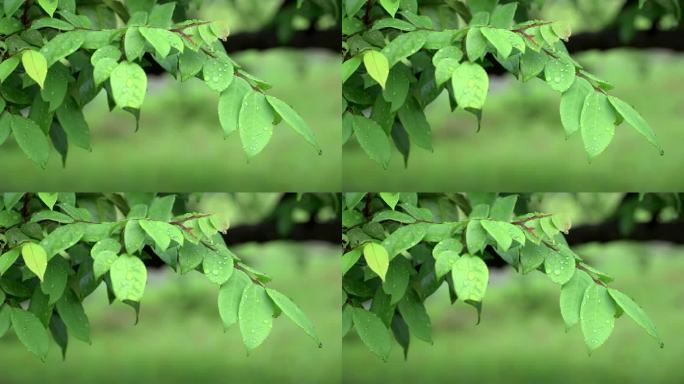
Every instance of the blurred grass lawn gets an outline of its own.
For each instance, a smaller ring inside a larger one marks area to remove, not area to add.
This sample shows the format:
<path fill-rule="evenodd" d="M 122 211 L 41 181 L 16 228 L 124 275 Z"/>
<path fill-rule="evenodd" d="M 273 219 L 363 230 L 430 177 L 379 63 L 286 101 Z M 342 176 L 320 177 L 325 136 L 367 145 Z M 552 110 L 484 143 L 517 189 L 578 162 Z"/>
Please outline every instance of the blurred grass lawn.
<path fill-rule="evenodd" d="M 481 133 L 476 133 L 475 119 L 464 111 L 449 112 L 447 95 L 442 96 L 426 110 L 432 126 L 434 153 L 412 147 L 408 169 L 404 169 L 403 160 L 398 152 L 393 152 L 391 165 L 388 170 L 371 161 L 354 141 L 345 145 L 343 153 L 344 190 L 391 190 L 436 191 L 459 190 L 571 191 L 684 190 L 684 179 L 682 175 L 684 131 L 684 57 L 651 52 L 612 51 L 578 55 L 579 61 L 598 76 L 613 83 L 616 87 L 611 93 L 634 105 L 652 126 L 665 150 L 665 156 L 660 156 L 657 150 L 627 124 L 622 124 L 616 131 L 615 139 L 604 153 L 589 164 L 579 133 L 566 141 L 559 117 L 559 95 L 538 79 L 522 84 L 511 76 L 497 80 L 492 85 L 485 108 Z"/>
<path fill-rule="evenodd" d="M 613 334 L 603 346 L 588 356 L 579 327 L 573 327 L 566 335 L 558 304 L 559 288 L 538 271 L 522 277 L 509 270 L 494 275 L 487 292 L 481 325 L 475 325 L 476 315 L 472 307 L 459 302 L 449 307 L 447 291 L 439 292 L 431 298 L 427 308 L 432 318 L 434 346 L 412 338 L 407 363 L 403 359 L 401 348 L 395 343 L 389 363 L 384 363 L 369 352 L 353 332 L 346 336 L 343 343 L 344 382 L 353 383 L 435 383 L 448 382 L 485 384 L 490 383 L 602 383 L 684 383 L 684 371 L 681 367 L 684 356 L 684 339 L 682 335 L 682 311 L 684 307 L 684 289 L 681 284 L 684 273 L 684 247 L 621 243 L 609 245 L 590 245 L 578 248 L 578 253 L 595 266 L 616 279 L 612 286 L 626 292 L 640 304 L 654 321 L 665 343 L 665 348 L 661 350 L 655 341 L 626 316 L 617 320 Z"/>
<path fill-rule="evenodd" d="M 237 325 L 224 334 L 216 306 L 217 288 L 196 272 L 180 277 L 168 270 L 151 276 L 142 302 L 140 324 L 133 326 L 134 314 L 130 308 L 121 304 L 108 305 L 105 292 L 100 290 L 86 301 L 86 311 L 90 317 L 92 333 L 92 346 L 70 339 L 66 361 L 62 362 L 58 346 L 51 344 L 47 362 L 43 363 L 24 348 L 10 331 L 0 342 L 0 365 L 3 384 L 36 383 L 167 383 L 336 383 L 341 381 L 341 341 L 339 252 L 337 248 L 314 244 L 271 243 L 264 245 L 248 245 L 233 249 L 255 266 L 273 277 L 271 286 L 289 295 L 313 321 L 324 345 L 321 349 L 300 329 L 284 317 L 275 320 L 272 333 L 264 344 L 247 356 Z"/>
<path fill-rule="evenodd" d="M 224 140 L 217 113 L 218 96 L 197 79 L 182 83 L 170 78 L 161 78 L 151 82 L 142 111 L 139 133 L 134 132 L 135 125 L 131 115 L 120 111 L 109 113 L 103 93 L 86 109 L 86 118 L 91 127 L 92 153 L 73 147 L 63 170 L 57 151 L 52 152 L 48 168 L 44 171 L 28 160 L 13 140 L 0 147 L 0 174 L 4 175 L 0 186 L 1 190 L 154 191 L 331 191 L 341 189 L 341 145 L 341 95 L 337 56 L 315 51 L 270 50 L 266 52 L 249 52 L 235 55 L 235 59 L 250 72 L 272 83 L 274 88 L 269 93 L 286 101 L 297 110 L 315 131 L 323 151 L 322 156 L 300 136 L 283 123 L 276 127 L 272 140 L 262 153 L 248 162 L 237 133 Z"/>

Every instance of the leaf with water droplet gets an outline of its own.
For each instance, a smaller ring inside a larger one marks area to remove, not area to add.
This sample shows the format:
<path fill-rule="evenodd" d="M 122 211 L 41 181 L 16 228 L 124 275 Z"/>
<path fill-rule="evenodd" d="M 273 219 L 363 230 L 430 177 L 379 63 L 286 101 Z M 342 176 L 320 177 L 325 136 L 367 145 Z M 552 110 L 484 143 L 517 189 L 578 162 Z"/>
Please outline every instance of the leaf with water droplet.
<path fill-rule="evenodd" d="M 399 312 L 409 328 L 412 334 L 419 339 L 432 344 L 431 327 L 431 323 L 430 318 L 426 311 L 425 307 L 416 294 L 413 289 L 409 289 L 403 299 L 399 302 L 398 307 Z"/>
<path fill-rule="evenodd" d="M 239 115 L 239 131 L 243 149 L 248 157 L 254 157 L 262 151 L 271 139 L 273 132 L 273 123 L 275 116 L 273 109 L 268 102 L 263 94 L 255 91 L 252 91 L 244 97 Z"/>
<path fill-rule="evenodd" d="M 352 310 L 352 317 L 354 326 L 360 339 L 368 348 L 371 352 L 379 356 L 384 360 L 388 360 L 392 345 L 389 331 L 377 315 L 362 308 L 354 307 Z"/>
<path fill-rule="evenodd" d="M 628 296 L 618 290 L 609 288 L 608 292 L 615 301 L 619 307 L 650 335 L 657 340 L 658 343 L 662 345 L 662 341 L 656 329 L 655 325 L 641 307 L 637 304 Z"/>
<path fill-rule="evenodd" d="M 270 333 L 272 328 L 272 322 L 274 310 L 272 301 L 263 287 L 255 284 L 250 284 L 244 289 L 239 307 L 238 320 L 243 342 L 249 352 L 263 343 Z"/>
<path fill-rule="evenodd" d="M 590 352 L 602 345 L 608 338 L 613 331 L 615 318 L 616 308 L 615 304 L 605 287 L 595 284 L 591 284 L 584 293 L 580 311 L 580 323 L 585 342 Z"/>
<path fill-rule="evenodd" d="M 147 271 L 143 262 L 137 257 L 129 255 L 122 255 L 111 265 L 110 274 L 113 290 L 117 298 L 122 301 L 127 300 L 138 302 L 142 299 L 147 279 Z"/>
<path fill-rule="evenodd" d="M 312 322 L 296 304 L 285 295 L 273 289 L 266 289 L 268 295 L 281 310 L 287 316 L 297 325 L 305 331 L 320 347 L 322 345 Z"/>
<path fill-rule="evenodd" d="M 202 264 L 204 272 L 209 281 L 221 285 L 228 281 L 232 274 L 234 269 L 234 256 L 228 249 L 220 248 L 216 251 L 205 253 Z"/>
<path fill-rule="evenodd" d="M 551 59 L 547 62 L 544 70 L 546 82 L 553 89 L 559 92 L 566 92 L 572 85 L 576 78 L 576 70 L 573 62 L 564 56 L 559 56 L 561 57 Z"/>
<path fill-rule="evenodd" d="M 463 255 L 453 264 L 452 275 L 454 286 L 459 298 L 463 300 L 482 301 L 485 295 L 489 277 L 489 271 L 485 263 L 480 257 L 469 255 Z"/>
<path fill-rule="evenodd" d="M 616 114 L 608 99 L 604 94 L 596 92 L 592 92 L 585 99 L 581 115 L 580 127 L 585 149 L 590 158 L 594 158 L 603 152 L 613 139 L 615 131 Z"/>
<path fill-rule="evenodd" d="M 38 318 L 32 313 L 20 308 L 13 307 L 10 311 L 10 316 L 12 325 L 19 340 L 32 353 L 44 360 L 47 356 L 49 345 L 49 339 L 47 331 Z"/>

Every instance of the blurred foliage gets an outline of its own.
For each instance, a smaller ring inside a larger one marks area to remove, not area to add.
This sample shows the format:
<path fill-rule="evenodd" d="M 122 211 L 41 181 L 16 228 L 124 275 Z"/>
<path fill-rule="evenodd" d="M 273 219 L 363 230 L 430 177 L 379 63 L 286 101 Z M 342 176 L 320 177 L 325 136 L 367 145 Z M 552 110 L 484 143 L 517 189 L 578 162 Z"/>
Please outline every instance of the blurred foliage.
<path fill-rule="evenodd" d="M 407 170 L 399 153 L 393 156 L 388 171 L 370 162 L 359 146 L 346 145 L 343 155 L 343 176 L 345 190 L 468 190 L 567 191 L 682 190 L 684 181 L 680 176 L 684 155 L 678 144 L 684 141 L 684 132 L 679 123 L 684 116 L 684 97 L 679 91 L 684 85 L 684 58 L 665 53 L 612 51 L 599 53 L 587 53 L 577 56 L 578 61 L 602 78 L 622 86 L 614 92 L 621 98 L 631 100 L 656 131 L 665 151 L 665 156 L 660 156 L 645 144 L 640 136 L 627 127 L 621 127 L 610 147 L 590 164 L 582 152 L 582 142 L 578 136 L 565 141 L 558 112 L 559 98 L 541 82 L 517 83 L 513 78 L 501 78 L 493 82 L 487 108 L 483 116 L 483 129 L 475 134 L 476 124 L 470 115 L 462 111 L 450 112 L 448 99 L 444 96 L 431 105 L 426 114 L 433 128 L 434 152 L 413 151 Z"/>
<path fill-rule="evenodd" d="M 290 190 L 313 191 L 332 191 L 341 189 L 341 123 L 337 117 L 342 109 L 338 71 L 330 71 L 339 61 L 331 55 L 313 52 L 272 51 L 259 53 L 247 52 L 235 56 L 251 73 L 274 80 L 273 95 L 290 101 L 317 133 L 323 153 L 321 157 L 294 132 L 276 127 L 277 134 L 269 145 L 269 150 L 248 162 L 237 140 L 223 140 L 216 109 L 217 95 L 195 80 L 180 84 L 170 78 L 152 82 L 141 119 L 142 129 L 131 136 L 135 126 L 130 116 L 120 111 L 109 112 L 104 97 L 96 98 L 86 111 L 86 118 L 91 127 L 93 151 L 75 150 L 70 153 L 66 169 L 53 160 L 45 171 L 29 163 L 15 143 L 5 143 L 0 154 L 0 173 L 6 175 L 0 183 L 0 190 L 110 190 L 139 191 L 143 190 L 204 191 L 236 190 L 261 192 Z M 324 93 L 327 97 L 302 97 Z"/>
<path fill-rule="evenodd" d="M 520 275 L 511 268 L 498 269 L 491 274 L 482 322 L 476 326 L 477 315 L 470 306 L 458 301 L 450 306 L 448 287 L 443 287 L 427 300 L 426 307 L 432 320 L 434 345 L 412 339 L 409 359 L 405 362 L 400 353 L 393 353 L 387 364 L 369 354 L 366 346 L 354 334 L 344 338 L 342 366 L 355 368 L 345 370 L 344 382 L 352 383 L 391 382 L 443 382 L 447 376 L 465 382 L 492 383 L 506 382 L 515 383 L 547 382 L 562 383 L 680 383 L 684 376 L 678 367 L 684 355 L 684 345 L 680 343 L 681 311 L 684 306 L 684 289 L 679 283 L 684 275 L 684 247 L 658 243 L 615 242 L 610 244 L 592 244 L 575 247 L 574 251 L 592 265 L 620 277 L 613 285 L 619 289 L 630 293 L 658 325 L 658 330 L 667 344 L 662 350 L 648 338 L 643 337 L 643 330 L 625 318 L 618 319 L 612 338 L 599 350 L 588 356 L 577 326 L 564 334 L 556 296 L 560 289 L 541 274 Z M 529 209 L 550 211 L 571 218 L 574 226 L 603 221 L 622 211 L 620 207 L 627 206 L 624 194 L 564 194 L 532 194 L 527 202 Z M 664 221 L 672 220 L 679 212 L 678 196 L 674 194 L 647 194 L 638 198 L 631 216 L 638 222 L 649 221 L 656 217 Z"/>
<path fill-rule="evenodd" d="M 3 367 L 16 366 L 22 369 L 3 370 L 2 383 L 13 384 L 42 382 L 47 384 L 70 383 L 104 383 L 138 382 L 171 384 L 192 382 L 213 383 L 232 381 L 247 383 L 277 382 L 282 383 L 337 383 L 341 381 L 340 351 L 341 345 L 339 308 L 340 302 L 340 280 L 338 260 L 339 248 L 278 242 L 264 245 L 243 245 L 233 249 L 262 271 L 279 276 L 272 286 L 289 294 L 312 319 L 316 326 L 324 346 L 318 350 L 307 337 L 296 338 L 291 336 L 300 330 L 286 320 L 276 319 L 270 342 L 247 356 L 238 332 L 223 333 L 216 307 L 216 288 L 197 274 L 175 275 L 170 269 L 151 274 L 141 312 L 140 324 L 133 326 L 134 317 L 129 308 L 119 303 L 107 306 L 105 290 L 97 290 L 85 304 L 85 309 L 91 319 L 92 335 L 97 342 L 92 345 L 76 342 L 69 346 L 69 357 L 63 363 L 56 348 L 51 351 L 47 363 L 42 363 L 27 353 L 12 333 L 0 340 L 0 359 Z"/>

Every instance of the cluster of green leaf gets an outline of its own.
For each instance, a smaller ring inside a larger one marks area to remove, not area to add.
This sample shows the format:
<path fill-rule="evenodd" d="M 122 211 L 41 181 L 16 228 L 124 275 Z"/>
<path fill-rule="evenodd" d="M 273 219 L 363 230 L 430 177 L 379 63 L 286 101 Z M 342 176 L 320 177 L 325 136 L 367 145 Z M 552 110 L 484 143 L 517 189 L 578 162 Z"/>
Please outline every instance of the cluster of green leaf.
<path fill-rule="evenodd" d="M 558 216 L 527 211 L 527 202 L 516 195 L 500 196 L 489 194 L 346 193 L 344 201 L 343 220 L 343 237 L 344 253 L 342 257 L 343 285 L 343 335 L 353 327 L 369 350 L 384 359 L 388 359 L 395 338 L 407 355 L 411 336 L 432 344 L 430 319 L 424 301 L 446 283 L 452 304 L 459 300 L 476 308 L 479 320 L 490 274 L 487 262 L 499 258 L 523 274 L 538 271 L 560 286 L 560 311 L 566 327 L 580 326 L 590 352 L 602 345 L 611 334 L 616 318 L 625 313 L 656 339 L 660 340 L 654 325 L 641 308 L 625 294 L 606 285 L 613 279 L 587 264 L 568 247 L 563 235 L 570 227 L 569 222 Z"/>
<path fill-rule="evenodd" d="M 566 23 L 530 19 L 528 9 L 531 2 L 486 0 L 450 1 L 408 0 L 345 0 L 342 26 L 344 62 L 342 66 L 344 106 L 343 129 L 345 143 L 353 136 L 370 158 L 387 168 L 393 144 L 407 162 L 412 145 L 432 151 L 431 127 L 423 110 L 444 91 L 448 92 L 451 110 L 461 109 L 474 114 L 478 121 L 478 130 L 489 88 L 488 69 L 496 64 L 523 81 L 539 78 L 561 94 L 560 119 L 567 136 L 580 132 L 588 155 L 592 158 L 603 152 L 612 140 L 617 125 L 626 121 L 662 152 L 654 134 L 646 121 L 629 104 L 607 93 L 613 86 L 589 73 L 569 55 L 563 41 L 570 38 L 570 29 Z"/>
<path fill-rule="evenodd" d="M 196 77 L 202 79 L 208 87 L 220 94 L 218 113 L 225 136 L 238 132 L 246 154 L 251 157 L 262 151 L 272 136 L 274 126 L 284 121 L 317 149 L 318 145 L 314 133 L 304 120 L 285 102 L 264 92 L 271 87 L 268 83 L 249 74 L 228 56 L 221 41 L 229 34 L 227 28 L 219 23 L 182 18 L 185 9 L 176 9 L 176 2 L 160 2 L 144 0 L 109 1 L 43 0 L 33 1 L 7 0 L 0 11 L 0 112 L 0 145 L 12 134 L 19 146 L 31 160 L 45 167 L 48 161 L 51 143 L 65 161 L 69 147 L 74 146 L 90 150 L 90 131 L 82 109 L 104 89 L 111 109 L 120 108 L 133 114 L 138 122 L 148 83 L 145 67 L 155 64 L 173 76 L 183 81 Z"/>
<path fill-rule="evenodd" d="M 30 351 L 43 359 L 47 357 L 50 335 L 65 355 L 69 337 L 90 343 L 90 326 L 82 302 L 104 282 L 110 303 L 120 301 L 135 308 L 137 318 L 147 279 L 147 268 L 145 262 L 157 259 L 182 274 L 196 270 L 204 274 L 209 281 L 219 286 L 218 311 L 226 329 L 237 323 L 248 351 L 257 347 L 269 336 L 274 318 L 283 313 L 320 344 L 313 325 L 299 307 L 283 294 L 265 285 L 272 279 L 263 273 L 243 263 L 241 259 L 227 248 L 220 233 L 225 229 L 213 215 L 187 212 L 187 197 L 174 195 L 135 194 L 5 193 L 0 200 L 0 338 L 12 327 L 18 338 Z"/>

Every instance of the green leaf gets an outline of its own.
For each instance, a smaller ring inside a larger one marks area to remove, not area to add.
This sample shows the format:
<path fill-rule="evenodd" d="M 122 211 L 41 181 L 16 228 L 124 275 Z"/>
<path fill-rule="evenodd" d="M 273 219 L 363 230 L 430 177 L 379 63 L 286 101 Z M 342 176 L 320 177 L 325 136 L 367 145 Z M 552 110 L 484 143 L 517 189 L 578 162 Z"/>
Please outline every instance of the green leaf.
<path fill-rule="evenodd" d="M 38 0 L 38 3 L 45 11 L 50 17 L 53 17 L 53 15 L 57 8 L 58 4 L 58 0 Z"/>
<path fill-rule="evenodd" d="M 140 225 L 138 220 L 129 220 L 126 224 L 124 230 L 124 242 L 127 253 L 133 254 L 137 252 L 144 245 L 145 235 L 144 231 Z"/>
<path fill-rule="evenodd" d="M 411 331 L 411 334 L 421 340 L 432 343 L 431 328 L 431 323 L 430 318 L 426 311 L 425 307 L 413 290 L 410 288 L 403 298 L 398 304 L 398 308 L 399 312 Z"/>
<path fill-rule="evenodd" d="M 368 50 L 364 52 L 363 57 L 364 64 L 369 75 L 384 89 L 389 73 L 389 65 L 388 60 L 384 54 L 375 50 Z"/>
<path fill-rule="evenodd" d="M 169 247 L 171 239 L 169 232 L 169 228 L 170 224 L 164 222 L 147 220 L 140 220 L 139 222 L 140 226 L 153 240 L 157 246 L 161 251 L 165 251 Z"/>
<path fill-rule="evenodd" d="M 315 135 L 313 131 L 300 115 L 295 111 L 286 103 L 276 97 L 267 95 L 266 98 L 277 114 L 281 116 L 283 120 L 299 134 L 310 144 L 320 152 L 321 150 Z"/>
<path fill-rule="evenodd" d="M 217 92 L 222 92 L 228 88 L 233 81 L 235 76 L 233 64 L 227 56 L 219 56 L 214 58 L 210 58 L 204 63 L 203 70 L 203 77 L 205 82 L 209 87 L 211 89 Z"/>
<path fill-rule="evenodd" d="M 466 230 L 466 242 L 467 248 L 469 253 L 473 254 L 478 253 L 483 249 L 486 243 L 486 233 L 484 229 L 481 224 L 480 220 L 470 220 L 467 225 Z"/>
<path fill-rule="evenodd" d="M 49 111 L 54 111 L 63 103 L 66 96 L 69 82 L 71 79 L 71 75 L 68 68 L 63 65 L 60 64 L 54 65 L 50 68 L 43 88 L 41 91 L 41 99 L 49 103 Z"/>
<path fill-rule="evenodd" d="M 560 294 L 560 311 L 566 326 L 566 330 L 579 323 L 580 317 L 580 311 L 585 292 L 589 286 L 593 283 L 591 278 L 583 271 L 577 271 L 569 281 L 562 286 Z"/>
<path fill-rule="evenodd" d="M 597 92 L 593 92 L 586 97 L 582 111 L 580 123 L 582 137 L 585 149 L 590 158 L 594 158 L 603 152 L 611 142 L 613 138 L 615 130 L 615 123 L 616 117 L 613 108 L 605 95 Z"/>
<path fill-rule="evenodd" d="M 481 225 L 494 239 L 497 243 L 500 249 L 505 252 L 511 247 L 513 240 L 514 240 L 523 246 L 525 242 L 525 236 L 521 229 L 517 227 L 517 226 L 507 222 L 487 220 L 481 220 Z"/>
<path fill-rule="evenodd" d="M 528 81 L 533 78 L 536 77 L 544 70 L 549 59 L 549 57 L 545 54 L 537 52 L 531 49 L 527 49 L 520 59 L 520 71 L 522 75 L 523 81 Z"/>
<path fill-rule="evenodd" d="M 17 336 L 21 343 L 32 353 L 44 360 L 47 356 L 49 344 L 49 340 L 47 331 L 38 318 L 32 313 L 20 308 L 12 307 L 10 311 L 11 322 Z"/>
<path fill-rule="evenodd" d="M 112 265 L 119 258 L 116 252 L 109 250 L 105 250 L 93 254 L 93 271 L 95 278 L 99 278 L 106 274 L 110 270 Z"/>
<path fill-rule="evenodd" d="M 64 251 L 78 243 L 85 236 L 85 226 L 79 223 L 78 223 L 59 226 L 43 239 L 40 244 L 44 249 L 49 259 L 60 252 Z"/>
<path fill-rule="evenodd" d="M 614 96 L 608 96 L 608 100 L 615 109 L 624 119 L 628 123 L 642 135 L 663 154 L 664 152 L 657 140 L 655 134 L 645 119 L 627 103 Z"/>
<path fill-rule="evenodd" d="M 382 288 L 384 292 L 391 296 L 390 304 L 393 305 L 400 301 L 406 292 L 409 283 L 411 267 L 411 263 L 404 257 L 398 257 L 393 259 L 389 266 L 385 278 L 385 280 L 382 284 Z"/>
<path fill-rule="evenodd" d="M 481 32 L 486 38 L 495 48 L 500 56 L 505 59 L 509 57 L 512 51 L 513 47 L 510 41 L 510 39 L 506 34 L 506 32 L 512 33 L 511 31 L 486 27 L 480 29 Z"/>
<path fill-rule="evenodd" d="M 137 257 L 129 255 L 121 255 L 112 265 L 110 271 L 110 275 L 112 283 L 112 287 L 116 298 L 122 301 L 128 300 L 138 302 L 142 299 L 147 279 L 147 270 L 143 262 Z"/>
<path fill-rule="evenodd" d="M 58 198 L 59 193 L 57 193 L 38 192 L 40 193 L 37 194 L 40 200 L 51 210 L 52 210 Z"/>
<path fill-rule="evenodd" d="M 532 242 L 526 242 L 525 246 L 521 248 L 520 257 L 520 262 L 522 266 L 522 270 L 524 274 L 528 273 L 536 269 L 543 264 L 545 260 L 553 251 L 545 245 L 535 244 Z"/>
<path fill-rule="evenodd" d="M 10 315 L 11 309 L 10 305 L 0 304 L 0 339 L 4 336 L 11 326 L 11 320 Z"/>
<path fill-rule="evenodd" d="M 399 62 L 411 56 L 420 50 L 425 44 L 427 40 L 427 35 L 426 31 L 413 31 L 398 35 L 395 39 L 385 46 L 382 53 L 387 60 L 389 68 L 391 68 Z M 388 77 L 386 73 L 384 77 Z"/>
<path fill-rule="evenodd" d="M 489 271 L 484 261 L 479 257 L 465 254 L 454 263 L 452 271 L 452 277 L 455 289 L 459 298 L 465 301 L 470 300 L 479 302 L 484 298 L 489 278 Z"/>
<path fill-rule="evenodd" d="M 414 97 L 409 96 L 404 104 L 398 111 L 399 120 L 408 134 L 412 143 L 427 150 L 432 151 L 432 141 L 431 128 L 423 111 Z"/>
<path fill-rule="evenodd" d="M 81 30 L 76 30 L 57 34 L 54 38 L 45 44 L 40 50 L 46 61 L 48 68 L 60 60 L 63 59 L 77 51 L 85 42 L 85 32 Z"/>
<path fill-rule="evenodd" d="M 90 130 L 83 114 L 83 112 L 76 104 L 71 97 L 67 97 L 62 105 L 56 111 L 57 117 L 60 124 L 66 133 L 69 139 L 74 145 L 87 150 L 91 150 L 90 141 Z"/>
<path fill-rule="evenodd" d="M 67 289 L 61 299 L 57 302 L 56 307 L 59 316 L 66 326 L 70 335 L 84 342 L 90 343 L 90 327 L 88 318 L 83 308 L 82 304 L 71 289 Z"/>
<path fill-rule="evenodd" d="M 480 29 L 481 28 L 470 28 L 467 34 L 465 43 L 466 47 L 466 51 L 468 59 L 472 62 L 477 61 L 485 55 L 487 46 L 487 42 Z"/>
<path fill-rule="evenodd" d="M 110 78 L 112 72 L 118 65 L 118 61 L 112 58 L 105 57 L 97 61 L 94 66 L 93 73 L 93 78 L 96 85 L 100 85 Z"/>
<path fill-rule="evenodd" d="M 313 324 L 310 320 L 299 307 L 286 296 L 276 290 L 267 288 L 266 290 L 269 296 L 280 309 L 287 316 L 297 325 L 304 330 L 304 332 L 314 339 L 314 340 L 319 347 L 323 347 L 316 332 Z"/>
<path fill-rule="evenodd" d="M 396 206 L 399 201 L 400 195 L 400 193 L 380 192 L 379 195 L 382 200 L 393 210 L 394 210 Z"/>
<path fill-rule="evenodd" d="M 121 108 L 127 108 L 140 109 L 144 101 L 145 95 L 147 88 L 147 77 L 143 69 L 136 63 L 122 62 L 111 72 L 110 81 L 112 89 L 112 95 L 117 105 Z"/>
<path fill-rule="evenodd" d="M 145 40 L 138 28 L 134 27 L 130 27 L 126 32 L 124 39 L 124 49 L 126 57 L 129 61 L 134 61 L 139 59 L 143 55 L 145 47 Z"/>
<path fill-rule="evenodd" d="M 224 249 L 221 249 L 215 252 L 208 252 L 203 259 L 203 270 L 209 281 L 221 285 L 228 281 L 233 273 L 234 269 L 234 262 L 230 252 Z"/>
<path fill-rule="evenodd" d="M 571 87 L 575 80 L 576 76 L 576 72 L 575 65 L 568 59 L 561 57 L 557 59 L 552 59 L 546 63 L 545 70 L 544 72 L 546 81 L 550 86 L 553 89 L 560 92 L 565 92 Z"/>
<path fill-rule="evenodd" d="M 394 18 L 396 13 L 399 8 L 400 2 L 400 0 L 380 0 L 380 5 Z"/>
<path fill-rule="evenodd" d="M 362 308 L 354 307 L 352 310 L 353 323 L 360 338 L 370 351 L 385 360 L 389 358 L 392 346 L 390 334 L 388 330 L 377 315 Z"/>
<path fill-rule="evenodd" d="M 577 78 L 571 87 L 562 95 L 560 103 L 560 117 L 567 137 L 580 130 L 581 113 L 587 96 L 593 92 L 593 88 L 589 82 L 583 78 Z"/>
<path fill-rule="evenodd" d="M 240 302 L 238 318 L 240 330 L 244 344 L 249 351 L 254 349 L 263 343 L 270 333 L 272 327 L 273 309 L 273 305 L 271 300 L 263 287 L 255 284 L 250 284 L 245 288 Z"/>
<path fill-rule="evenodd" d="M 47 266 L 45 275 L 41 285 L 41 291 L 49 296 L 49 304 L 53 304 L 59 300 L 63 295 L 66 287 L 68 275 L 70 269 L 70 265 L 68 261 L 61 257 L 55 257 L 50 260 Z"/>
<path fill-rule="evenodd" d="M 360 54 L 349 59 L 342 63 L 342 83 L 345 83 L 353 74 L 357 70 L 360 65 L 362 61 L 362 57 Z"/>
<path fill-rule="evenodd" d="M 22 55 L 22 63 L 27 74 L 30 77 L 43 89 L 44 84 L 47 74 L 48 65 L 45 57 L 40 52 L 32 50 L 25 50 Z"/>
<path fill-rule="evenodd" d="M 193 270 L 197 268 L 203 261 L 206 256 L 212 251 L 202 244 L 193 244 L 187 241 L 179 250 L 179 261 L 181 274 L 184 274 Z"/>
<path fill-rule="evenodd" d="M 27 267 L 31 271 L 42 281 L 47 267 L 47 256 L 45 251 L 43 247 L 38 244 L 28 242 L 30 243 L 25 243 L 22 247 L 22 256 Z"/>
<path fill-rule="evenodd" d="M 275 117 L 273 110 L 263 94 L 253 91 L 246 95 L 243 101 L 239 115 L 239 131 L 243 149 L 248 157 L 254 157 L 262 151 L 271 139 L 273 132 L 273 124 Z"/>
<path fill-rule="evenodd" d="M 251 284 L 250 278 L 241 270 L 235 270 L 227 282 L 221 286 L 218 296 L 218 305 L 219 313 L 225 329 L 227 329 L 238 322 L 239 305 L 244 291 L 247 286 Z"/>
<path fill-rule="evenodd" d="M 384 168 L 388 168 L 391 154 L 389 138 L 382 129 L 376 122 L 361 115 L 353 115 L 352 123 L 355 136 L 358 142 L 361 147 L 371 159 L 381 164 Z"/>
<path fill-rule="evenodd" d="M 5 81 L 9 76 L 16 68 L 21 60 L 21 55 L 17 54 L 10 57 L 0 63 L 0 83 Z"/>
<path fill-rule="evenodd" d="M 45 168 L 47 165 L 49 154 L 49 144 L 47 138 L 44 133 L 35 122 L 20 115 L 11 115 L 10 125 L 14 136 L 19 146 L 29 159 L 35 162 L 42 167 Z"/>
<path fill-rule="evenodd" d="M 661 339 L 657 332 L 655 325 L 639 305 L 634 302 L 631 298 L 618 290 L 609 288 L 608 292 L 622 310 L 629 316 L 650 335 L 653 337 L 662 345 Z"/>
<path fill-rule="evenodd" d="M 595 284 L 591 284 L 585 291 L 580 310 L 580 323 L 585 342 L 590 352 L 596 349 L 606 341 L 612 332 L 614 327 L 616 308 L 613 300 L 605 287 Z"/>
<path fill-rule="evenodd" d="M 12 249 L 11 249 L 1 255 L 0 256 L 0 276 L 2 276 L 14 263 L 17 259 L 21 253 L 21 247 L 17 247 Z"/>
<path fill-rule="evenodd" d="M 225 91 L 220 96 L 218 104 L 218 110 L 219 120 L 224 132 L 224 137 L 226 137 L 238 130 L 239 122 L 239 114 L 245 97 L 252 89 L 248 82 L 241 77 L 236 77 Z"/>
<path fill-rule="evenodd" d="M 560 247 L 559 251 L 553 251 L 546 255 L 544 266 L 546 273 L 553 282 L 562 285 L 568 282 L 574 274 L 576 269 L 575 256 L 564 247 Z"/>
<path fill-rule="evenodd" d="M 384 282 L 389 265 L 389 256 L 387 250 L 381 244 L 374 242 L 369 242 L 364 245 L 363 250 L 364 258 L 369 268 L 379 276 Z"/>
<path fill-rule="evenodd" d="M 25 0 L 5 0 L 4 3 L 4 10 L 5 16 L 10 17 L 24 4 Z"/>
<path fill-rule="evenodd" d="M 168 37 L 167 35 L 168 31 L 158 28 L 139 27 L 140 34 L 150 43 L 160 57 L 164 58 L 169 55 L 171 48 Z"/>
<path fill-rule="evenodd" d="M 460 257 L 459 253 L 455 251 L 449 250 L 438 252 L 435 257 L 435 274 L 438 279 L 446 275 L 452 271 L 453 266 Z"/>
<path fill-rule="evenodd" d="M 489 79 L 485 70 L 479 64 L 464 62 L 454 72 L 452 78 L 452 83 L 454 91 L 454 97 L 460 108 L 464 109 L 468 108 L 481 109 L 484 105 L 487 96 L 489 85 Z"/>

